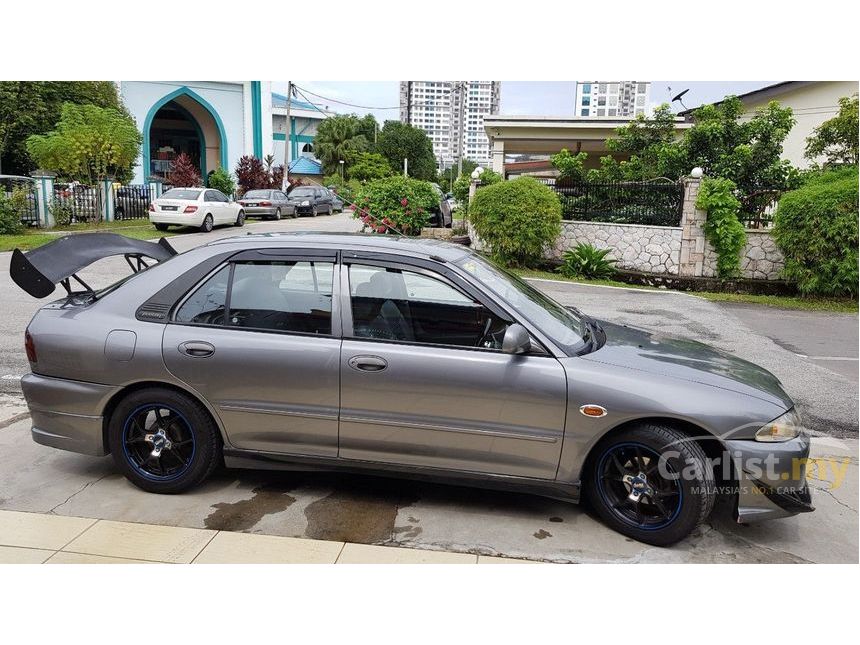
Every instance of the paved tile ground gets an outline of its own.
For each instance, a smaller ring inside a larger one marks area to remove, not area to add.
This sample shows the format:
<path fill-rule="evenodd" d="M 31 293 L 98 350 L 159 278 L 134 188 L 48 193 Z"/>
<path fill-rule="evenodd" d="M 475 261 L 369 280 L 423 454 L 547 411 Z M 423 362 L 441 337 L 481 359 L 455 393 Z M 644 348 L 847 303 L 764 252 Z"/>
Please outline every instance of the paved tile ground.
<path fill-rule="evenodd" d="M 479 556 L 470 554 L 358 544 L 338 541 L 305 539 L 102 520 L 11 511 L 0 511 L 0 564 L 154 564 L 487 564 L 530 563 L 524 560 Z"/>

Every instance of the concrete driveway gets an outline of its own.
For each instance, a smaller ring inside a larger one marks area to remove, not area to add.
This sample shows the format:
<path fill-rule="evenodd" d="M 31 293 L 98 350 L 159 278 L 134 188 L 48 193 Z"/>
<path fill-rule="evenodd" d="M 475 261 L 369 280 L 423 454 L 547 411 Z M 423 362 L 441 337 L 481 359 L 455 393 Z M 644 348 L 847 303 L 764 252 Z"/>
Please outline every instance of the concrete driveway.
<path fill-rule="evenodd" d="M 812 455 L 831 458 L 842 468 L 841 477 L 832 470 L 811 482 L 817 512 L 749 527 L 733 523 L 728 505 L 719 503 L 709 521 L 691 537 L 669 549 L 645 546 L 608 530 L 581 507 L 532 496 L 377 478 L 328 474 L 222 470 L 198 490 L 179 496 L 156 496 L 139 491 L 115 473 L 111 458 L 90 458 L 34 445 L 14 378 L 4 380 L 6 395 L 0 395 L 0 508 L 115 520 L 478 553 L 565 562 L 858 562 L 858 495 L 857 386 L 851 379 L 792 351 L 743 321 L 731 308 L 681 293 L 592 287 L 536 280 L 535 284 L 564 303 L 575 304 L 596 317 L 705 341 L 769 368 L 781 379 L 817 434 Z M 8 281 L 8 258 L 0 257 L 0 296 L 4 313 L 0 327 L 0 358 L 3 374 L 15 376 L 27 369 L 20 347 L 22 331 L 38 304 Z M 355 221 L 338 217 L 259 224 L 256 228 L 349 230 Z M 831 327 L 825 316 L 820 324 L 822 335 L 843 335 L 844 346 L 857 342 L 856 315 L 853 329 Z M 196 234 L 170 240 L 181 251 L 215 236 L 236 234 L 235 228 L 202 237 Z M 110 279 L 121 263 L 111 267 L 107 261 L 86 277 L 96 282 Z M 781 313 L 763 309 L 776 318 Z"/>

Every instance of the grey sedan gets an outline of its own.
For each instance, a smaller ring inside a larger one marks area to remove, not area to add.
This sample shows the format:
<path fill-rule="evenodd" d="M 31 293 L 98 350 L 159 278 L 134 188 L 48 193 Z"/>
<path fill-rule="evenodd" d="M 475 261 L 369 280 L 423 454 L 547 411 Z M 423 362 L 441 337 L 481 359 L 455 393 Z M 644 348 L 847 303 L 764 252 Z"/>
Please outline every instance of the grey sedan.
<path fill-rule="evenodd" d="M 256 189 L 247 191 L 239 201 L 247 217 L 261 217 L 268 219 L 280 220 L 284 216 L 295 216 L 295 205 L 290 201 L 284 192 L 277 190 L 268 190 Z"/>
<path fill-rule="evenodd" d="M 584 498 L 609 526 L 637 540 L 663 546 L 684 538 L 708 517 L 718 493 L 730 495 L 740 522 L 781 517 L 812 510 L 804 472 L 810 444 L 792 402 L 775 377 L 762 368 L 696 342 L 673 339 L 597 320 L 557 302 L 465 247 L 430 240 L 338 234 L 273 234 L 223 239 L 178 255 L 165 239 L 157 244 L 110 234 L 68 236 L 30 252 L 14 251 L 9 274 L 34 297 L 47 297 L 62 283 L 68 294 L 40 309 L 26 329 L 25 344 L 31 370 L 21 382 L 32 416 L 32 437 L 37 443 L 96 456 L 111 454 L 119 471 L 140 488 L 156 493 L 179 493 L 202 483 L 222 461 L 229 467 L 342 470 L 438 480 L 530 492 L 576 502 Z M 91 291 L 75 272 L 105 256 L 122 254 L 138 272 L 106 289 Z"/>

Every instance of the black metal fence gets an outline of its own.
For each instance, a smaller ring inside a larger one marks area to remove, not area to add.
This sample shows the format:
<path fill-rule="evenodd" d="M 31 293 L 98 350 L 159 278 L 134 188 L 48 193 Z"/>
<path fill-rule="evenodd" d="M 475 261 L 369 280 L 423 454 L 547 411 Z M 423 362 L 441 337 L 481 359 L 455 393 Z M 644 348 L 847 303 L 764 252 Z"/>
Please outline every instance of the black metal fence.
<path fill-rule="evenodd" d="M 74 183 L 67 184 L 57 183 L 54 187 L 52 213 L 56 224 L 61 225 L 98 221 L 102 218 L 103 208 L 101 196 L 98 187 Z"/>
<path fill-rule="evenodd" d="M 758 190 L 754 191 L 740 199 L 741 205 L 739 217 L 746 228 L 757 229 L 766 229 L 772 227 L 773 219 L 782 191 L 769 189 Z"/>
<path fill-rule="evenodd" d="M 147 185 L 128 185 L 126 186 L 114 187 L 114 216 L 117 220 L 140 219 L 148 218 L 148 207 L 151 201 L 150 192 L 150 187 Z"/>
<path fill-rule="evenodd" d="M 658 226 L 679 226 L 681 221 L 684 193 L 683 187 L 680 183 L 670 182 L 624 182 L 598 183 L 594 182 L 558 183 L 553 179 L 540 180 L 553 188 L 560 197 L 564 219 L 625 224 L 636 224 Z"/>
<path fill-rule="evenodd" d="M 20 208 L 20 217 L 22 224 L 30 226 L 39 225 L 40 221 L 39 214 L 39 207 L 37 193 L 35 187 L 30 183 L 11 186 L 0 186 L 0 190 L 3 190 L 7 199 L 12 199 L 14 195 L 23 193 L 24 201 Z"/>

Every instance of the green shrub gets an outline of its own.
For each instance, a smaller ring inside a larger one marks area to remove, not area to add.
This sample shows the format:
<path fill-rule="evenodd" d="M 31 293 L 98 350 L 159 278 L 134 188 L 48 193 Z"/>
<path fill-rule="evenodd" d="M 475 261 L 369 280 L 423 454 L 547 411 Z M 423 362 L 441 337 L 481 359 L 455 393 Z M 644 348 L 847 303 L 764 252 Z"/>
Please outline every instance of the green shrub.
<path fill-rule="evenodd" d="M 774 218 L 773 235 L 786 260 L 784 276 L 797 282 L 799 290 L 804 294 L 858 296 L 858 172 L 856 166 L 809 176 L 803 187 L 785 194 L 780 200 Z"/>
<path fill-rule="evenodd" d="M 407 235 L 418 235 L 429 219 L 431 210 L 438 206 L 439 199 L 430 182 L 399 176 L 393 176 L 368 182 L 359 191 L 356 202 L 358 207 L 354 212 L 354 217 L 361 219 L 364 224 L 364 229 L 380 233 L 392 232 Z"/>
<path fill-rule="evenodd" d="M 738 216 L 741 205 L 739 200 L 735 197 L 736 187 L 732 181 L 724 178 L 705 178 L 699 191 L 696 207 L 707 211 L 707 219 L 704 225 L 705 236 L 717 254 L 717 273 L 720 278 L 725 279 L 736 277 L 740 271 L 740 253 L 746 243 L 746 232 Z"/>
<path fill-rule="evenodd" d="M 16 187 L 8 197 L 4 190 L 0 189 L 0 234 L 6 234 L 10 235 L 20 233 L 23 227 L 21 221 L 21 217 L 25 214 L 27 206 L 27 192 L 20 187 Z"/>
<path fill-rule="evenodd" d="M 557 270 L 567 277 L 572 278 L 606 279 L 612 277 L 615 273 L 615 259 L 607 257 L 612 249 L 598 249 L 591 244 L 581 243 L 575 247 L 566 251 L 563 256 L 563 263 Z"/>
<path fill-rule="evenodd" d="M 555 191 L 531 177 L 521 177 L 511 181 L 504 181 L 479 189 L 469 207 L 469 218 L 482 242 L 488 246 L 494 258 L 505 265 L 526 267 L 533 265 L 542 258 L 545 248 L 552 244 L 561 232 L 561 205 Z"/>
<path fill-rule="evenodd" d="M 67 226 L 71 224 L 74 217 L 74 210 L 70 204 L 57 201 L 56 200 L 50 208 L 54 221 L 55 225 L 60 226 Z"/>
<path fill-rule="evenodd" d="M 236 183 L 231 173 L 222 167 L 219 167 L 209 175 L 208 180 L 209 187 L 220 191 L 228 196 L 232 196 L 236 189 Z"/>

